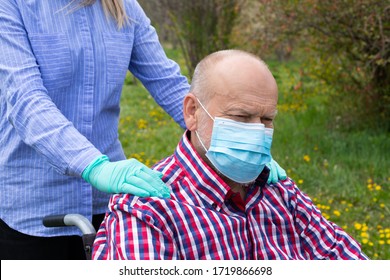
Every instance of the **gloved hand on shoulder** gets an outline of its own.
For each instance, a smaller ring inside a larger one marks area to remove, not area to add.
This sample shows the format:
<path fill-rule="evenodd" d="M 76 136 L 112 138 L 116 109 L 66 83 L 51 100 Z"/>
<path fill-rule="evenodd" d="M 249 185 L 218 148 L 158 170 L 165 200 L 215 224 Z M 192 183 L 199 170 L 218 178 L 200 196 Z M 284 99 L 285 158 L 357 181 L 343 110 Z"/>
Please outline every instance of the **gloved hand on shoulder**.
<path fill-rule="evenodd" d="M 272 158 L 271 157 L 271 162 L 265 165 L 270 169 L 270 173 L 267 182 L 268 184 L 277 182 L 280 180 L 285 180 L 287 177 L 287 175 L 284 169 L 280 167 L 278 163 Z"/>
<path fill-rule="evenodd" d="M 86 167 L 82 174 L 82 178 L 100 191 L 108 193 L 129 193 L 137 196 L 144 197 L 153 196 L 165 198 L 170 197 L 170 191 L 161 179 L 162 177 L 162 173 L 153 170 L 135 159 L 124 160 L 115 162 L 110 162 L 108 157 L 105 154 L 97 158 Z"/>

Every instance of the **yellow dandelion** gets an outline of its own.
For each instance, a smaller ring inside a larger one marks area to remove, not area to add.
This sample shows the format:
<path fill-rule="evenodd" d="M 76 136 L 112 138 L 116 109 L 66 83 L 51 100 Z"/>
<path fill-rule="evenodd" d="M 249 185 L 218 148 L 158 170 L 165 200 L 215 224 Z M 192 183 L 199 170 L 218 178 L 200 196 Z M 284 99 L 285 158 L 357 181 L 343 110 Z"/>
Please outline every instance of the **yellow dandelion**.
<path fill-rule="evenodd" d="M 298 184 L 303 184 L 304 181 L 301 179 L 299 179 L 298 182 Z"/>
<path fill-rule="evenodd" d="M 385 208 L 385 204 L 383 203 L 382 202 L 379 206 L 382 208 Z"/>
<path fill-rule="evenodd" d="M 359 235 L 361 235 L 361 237 L 366 238 L 370 237 L 369 236 L 367 232 L 363 232 Z"/>
<path fill-rule="evenodd" d="M 327 213 L 323 213 L 323 215 L 325 218 L 326 219 L 330 219 L 330 217 Z"/>
<path fill-rule="evenodd" d="M 137 125 L 138 129 L 143 129 L 147 128 L 147 121 L 143 119 L 139 119 L 137 122 Z"/>
<path fill-rule="evenodd" d="M 356 222 L 354 225 L 355 229 L 357 230 L 361 230 L 362 226 L 362 224 Z"/>
<path fill-rule="evenodd" d="M 389 238 L 386 242 L 389 246 L 390 244 L 390 240 Z"/>
<path fill-rule="evenodd" d="M 334 213 L 333 214 L 338 217 L 341 215 L 340 211 L 336 210 L 332 212 Z"/>
<path fill-rule="evenodd" d="M 372 247 L 373 245 L 374 247 L 374 243 L 373 242 L 369 242 L 368 245 Z"/>
<path fill-rule="evenodd" d="M 379 240 L 379 244 L 382 245 L 386 244 L 385 243 L 385 241 L 383 240 Z"/>
<path fill-rule="evenodd" d="M 304 155 L 303 159 L 305 160 L 303 161 L 309 162 L 310 160 L 310 159 L 309 155 Z"/>
<path fill-rule="evenodd" d="M 371 184 L 373 182 L 371 178 L 370 177 L 367 181 L 368 184 Z"/>
<path fill-rule="evenodd" d="M 368 239 L 364 238 L 363 237 L 362 242 L 364 244 L 366 244 L 370 241 Z"/>
<path fill-rule="evenodd" d="M 375 188 L 376 192 L 377 191 L 381 190 L 381 186 L 380 185 L 376 185 Z"/>

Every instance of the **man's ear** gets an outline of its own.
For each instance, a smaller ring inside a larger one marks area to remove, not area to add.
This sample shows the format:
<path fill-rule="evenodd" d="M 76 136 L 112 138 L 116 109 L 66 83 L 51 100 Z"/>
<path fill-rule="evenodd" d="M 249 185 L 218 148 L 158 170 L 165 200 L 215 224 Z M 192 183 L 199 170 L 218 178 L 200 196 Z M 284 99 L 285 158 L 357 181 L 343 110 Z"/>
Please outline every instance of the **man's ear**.
<path fill-rule="evenodd" d="M 190 93 L 189 93 L 185 96 L 183 104 L 183 114 L 186 125 L 188 130 L 193 131 L 197 130 L 197 119 L 196 115 L 197 107 L 197 100 L 194 94 Z"/>

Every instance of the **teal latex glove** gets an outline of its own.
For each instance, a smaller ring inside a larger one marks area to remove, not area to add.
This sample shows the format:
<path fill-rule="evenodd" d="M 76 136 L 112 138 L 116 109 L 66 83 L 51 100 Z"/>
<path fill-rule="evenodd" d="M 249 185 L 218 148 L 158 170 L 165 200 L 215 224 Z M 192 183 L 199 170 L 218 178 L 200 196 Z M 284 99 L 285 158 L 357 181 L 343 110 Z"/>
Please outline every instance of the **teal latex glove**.
<path fill-rule="evenodd" d="M 270 163 L 266 164 L 266 166 L 270 169 L 270 173 L 267 182 L 268 184 L 277 182 L 280 180 L 285 180 L 287 177 L 287 175 L 284 169 L 282 169 L 276 161 L 272 158 Z"/>
<path fill-rule="evenodd" d="M 83 179 L 99 190 L 108 193 L 128 193 L 143 197 L 154 196 L 166 198 L 170 197 L 170 191 L 161 179 L 162 177 L 162 173 L 152 170 L 145 165 L 135 159 L 124 160 L 116 162 L 110 162 L 107 156 L 101 155 L 86 167 L 82 174 Z"/>

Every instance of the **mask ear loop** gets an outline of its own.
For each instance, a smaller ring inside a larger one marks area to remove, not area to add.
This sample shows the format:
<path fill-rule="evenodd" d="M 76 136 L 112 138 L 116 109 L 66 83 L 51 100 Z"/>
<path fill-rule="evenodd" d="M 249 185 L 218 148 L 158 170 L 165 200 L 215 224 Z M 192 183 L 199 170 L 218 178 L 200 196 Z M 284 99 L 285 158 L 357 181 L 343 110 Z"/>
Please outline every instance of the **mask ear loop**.
<path fill-rule="evenodd" d="M 214 122 L 215 120 L 211 115 L 206 109 L 197 97 L 196 98 L 197 100 L 203 109 Z"/>
<path fill-rule="evenodd" d="M 198 132 L 196 129 L 195 133 L 198 139 L 205 151 L 207 153 L 208 151 L 200 137 Z M 206 109 L 197 97 L 196 98 L 197 100 L 200 105 L 210 118 L 214 121 L 215 121 L 215 120 Z"/>
<path fill-rule="evenodd" d="M 197 130 L 196 129 L 195 133 L 198 139 L 205 151 L 207 154 L 208 151 L 204 144 L 203 143 L 203 142 L 200 137 Z"/>

